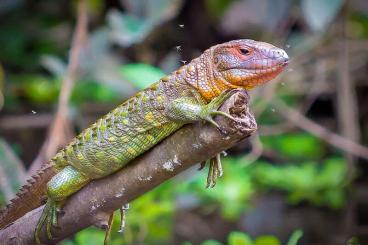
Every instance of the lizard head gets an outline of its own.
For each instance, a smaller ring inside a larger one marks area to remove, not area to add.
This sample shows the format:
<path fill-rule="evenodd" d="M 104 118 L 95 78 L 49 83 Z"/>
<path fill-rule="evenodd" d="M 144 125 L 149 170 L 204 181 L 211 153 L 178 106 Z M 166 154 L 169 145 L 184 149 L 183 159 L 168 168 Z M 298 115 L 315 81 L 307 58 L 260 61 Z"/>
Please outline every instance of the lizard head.
<path fill-rule="evenodd" d="M 285 51 L 270 44 L 247 39 L 241 39 L 232 41 L 214 46 L 212 50 L 212 56 L 214 67 L 214 75 L 216 80 L 223 80 L 232 85 L 238 87 L 242 87 L 246 89 L 250 89 L 260 84 L 262 84 L 276 77 L 285 67 L 288 63 L 289 58 Z"/>

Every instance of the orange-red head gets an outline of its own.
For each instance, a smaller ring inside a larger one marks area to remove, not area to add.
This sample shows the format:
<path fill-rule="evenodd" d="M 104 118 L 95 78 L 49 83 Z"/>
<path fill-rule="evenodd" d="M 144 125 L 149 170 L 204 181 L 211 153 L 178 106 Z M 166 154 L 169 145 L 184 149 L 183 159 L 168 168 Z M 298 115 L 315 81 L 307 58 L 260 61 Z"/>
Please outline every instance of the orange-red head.
<path fill-rule="evenodd" d="M 289 57 L 285 51 L 270 44 L 247 39 L 241 39 L 232 41 L 211 47 L 215 75 L 215 79 L 224 79 L 229 83 L 236 86 L 242 87 L 246 89 L 250 89 L 260 84 L 262 84 L 276 77 L 285 67 L 288 63 Z"/>
<path fill-rule="evenodd" d="M 270 44 L 247 39 L 241 39 L 228 42 L 214 46 L 207 50 L 199 57 L 195 59 L 184 68 L 185 72 L 185 80 L 197 89 L 206 100 L 211 100 L 225 90 L 233 88 L 239 88 L 250 89 L 256 86 L 264 83 L 276 77 L 285 67 L 288 63 L 289 58 L 285 51 Z"/>

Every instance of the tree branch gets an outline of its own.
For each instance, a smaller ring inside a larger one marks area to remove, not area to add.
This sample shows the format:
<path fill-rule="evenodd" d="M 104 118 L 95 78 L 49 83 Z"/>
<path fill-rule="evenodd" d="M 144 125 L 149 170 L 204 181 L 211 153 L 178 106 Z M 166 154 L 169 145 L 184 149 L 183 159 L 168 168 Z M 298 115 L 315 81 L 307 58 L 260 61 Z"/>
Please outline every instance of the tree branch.
<path fill-rule="evenodd" d="M 323 140 L 333 146 L 346 152 L 365 159 L 368 159 L 368 148 L 365 146 L 358 143 L 333 132 L 328 129 L 323 127 L 309 119 L 297 111 L 289 107 L 285 103 L 278 99 L 274 99 L 273 103 L 278 109 L 277 111 L 286 119 L 295 125 L 295 126 L 300 128 Z"/>
<path fill-rule="evenodd" d="M 222 116 L 215 119 L 228 134 L 224 135 L 211 125 L 201 123 L 188 125 L 184 127 L 166 139 L 150 151 L 135 160 L 120 171 L 103 179 L 93 182 L 69 198 L 63 209 L 65 215 L 59 215 L 59 228 L 54 229 L 55 239 L 51 243 L 55 243 L 89 226 L 94 225 L 105 228 L 109 215 L 116 209 L 149 191 L 163 182 L 185 170 L 191 166 L 214 156 L 218 153 L 231 147 L 240 140 L 251 135 L 257 128 L 255 120 L 248 108 L 249 99 L 248 95 L 244 90 L 240 90 L 224 103 L 220 110 L 229 113 L 239 120 L 238 122 L 230 121 Z M 34 244 L 33 235 L 36 224 L 42 212 L 43 206 L 30 212 L 0 232 L 0 240 L 6 244 Z M 46 242 L 45 229 L 41 235 L 41 241 Z"/>

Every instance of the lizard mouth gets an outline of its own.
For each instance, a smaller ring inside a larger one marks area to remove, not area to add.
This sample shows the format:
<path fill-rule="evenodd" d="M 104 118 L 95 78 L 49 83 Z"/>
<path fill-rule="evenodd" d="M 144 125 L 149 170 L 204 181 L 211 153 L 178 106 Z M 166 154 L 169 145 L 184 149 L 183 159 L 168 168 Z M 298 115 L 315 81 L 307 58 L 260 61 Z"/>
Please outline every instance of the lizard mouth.
<path fill-rule="evenodd" d="M 268 71 L 272 71 L 276 69 L 282 69 L 288 65 L 289 61 L 288 57 L 282 57 L 282 59 L 273 59 L 269 60 L 259 59 L 260 60 L 253 59 L 244 64 L 240 64 L 236 66 L 221 69 L 220 72 L 223 72 L 231 70 L 244 70 L 248 71 L 262 74 L 263 73 L 267 73 Z"/>
<path fill-rule="evenodd" d="M 289 63 L 289 61 L 284 61 L 284 62 L 276 64 L 276 65 L 268 67 L 241 67 L 241 66 L 226 68 L 221 70 L 220 72 L 237 71 L 244 71 L 250 73 L 264 74 L 269 73 L 275 72 L 279 70 L 283 70 Z"/>
<path fill-rule="evenodd" d="M 271 80 L 281 73 L 287 65 L 289 61 L 284 61 L 275 65 L 271 67 L 253 68 L 251 69 L 242 67 L 238 68 L 234 67 L 229 69 L 223 70 L 221 73 L 224 78 L 232 84 L 250 89 L 256 86 L 264 83 Z"/>

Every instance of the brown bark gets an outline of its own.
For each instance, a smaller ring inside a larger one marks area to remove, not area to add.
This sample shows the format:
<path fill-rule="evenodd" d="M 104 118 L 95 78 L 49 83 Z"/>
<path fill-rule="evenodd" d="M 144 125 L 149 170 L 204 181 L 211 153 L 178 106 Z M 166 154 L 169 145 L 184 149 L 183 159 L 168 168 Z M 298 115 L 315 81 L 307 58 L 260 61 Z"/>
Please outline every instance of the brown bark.
<path fill-rule="evenodd" d="M 106 227 L 109 215 L 116 209 L 149 191 L 163 182 L 190 167 L 215 155 L 220 152 L 229 148 L 242 139 L 251 135 L 257 128 L 255 120 L 248 107 L 249 98 L 245 90 L 240 90 L 224 103 L 220 110 L 229 113 L 240 121 L 234 122 L 220 116 L 215 119 L 227 133 L 226 135 L 210 125 L 202 123 L 187 125 L 175 133 L 151 150 L 137 159 L 117 173 L 100 180 L 96 180 L 68 199 L 67 203 L 63 208 L 64 214 L 58 216 L 59 227 L 52 230 L 55 240 L 46 243 L 55 243 L 89 226 L 94 225 L 101 227 Z M 43 208 L 43 206 L 28 213 L 0 232 L 0 241 L 4 244 L 34 244 L 33 236 L 34 230 Z M 46 244 L 45 228 L 41 234 L 41 240 Z"/>

